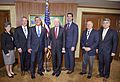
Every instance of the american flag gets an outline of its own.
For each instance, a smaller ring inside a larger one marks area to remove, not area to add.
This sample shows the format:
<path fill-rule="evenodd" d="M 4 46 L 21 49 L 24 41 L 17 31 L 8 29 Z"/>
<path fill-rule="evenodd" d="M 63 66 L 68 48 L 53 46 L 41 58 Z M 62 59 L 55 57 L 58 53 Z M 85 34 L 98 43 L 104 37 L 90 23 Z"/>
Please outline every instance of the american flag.
<path fill-rule="evenodd" d="M 47 36 L 50 30 L 50 18 L 49 5 L 49 0 L 46 0 L 45 11 L 45 19 L 44 20 L 45 24 L 44 25 L 47 31 Z"/>

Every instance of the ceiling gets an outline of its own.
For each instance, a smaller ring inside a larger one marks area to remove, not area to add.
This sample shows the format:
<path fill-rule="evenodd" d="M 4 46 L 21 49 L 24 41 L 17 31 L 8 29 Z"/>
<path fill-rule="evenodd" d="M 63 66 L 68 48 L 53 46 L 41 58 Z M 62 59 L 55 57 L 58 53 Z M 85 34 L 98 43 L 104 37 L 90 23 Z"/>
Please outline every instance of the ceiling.
<path fill-rule="evenodd" d="M 105 7 L 116 8 L 120 8 L 120 0 L 49 0 L 49 2 L 54 3 L 78 3 L 78 6 L 86 6 L 99 7 Z M 45 2 L 45 0 L 0 0 L 0 4 L 13 4 L 16 2 L 14 1 L 18 1 L 31 2 Z"/>
<path fill-rule="evenodd" d="M 110 2 L 115 3 L 116 3 L 120 2 L 120 0 L 49 0 L 49 2 L 60 3 L 77 3 L 90 2 L 105 2 L 112 3 Z M 45 2 L 45 0 L 0 0 L 0 4 L 14 3 L 16 1 L 20 1 L 33 2 Z"/>

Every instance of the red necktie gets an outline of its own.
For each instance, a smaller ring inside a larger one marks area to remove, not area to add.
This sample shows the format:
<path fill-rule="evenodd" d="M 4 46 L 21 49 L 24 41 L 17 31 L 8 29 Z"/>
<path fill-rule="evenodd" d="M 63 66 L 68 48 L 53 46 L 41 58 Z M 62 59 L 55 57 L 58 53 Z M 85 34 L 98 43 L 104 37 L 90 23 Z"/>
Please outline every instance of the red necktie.
<path fill-rule="evenodd" d="M 55 31 L 55 37 L 57 40 L 57 32 L 58 28 L 56 26 Z"/>

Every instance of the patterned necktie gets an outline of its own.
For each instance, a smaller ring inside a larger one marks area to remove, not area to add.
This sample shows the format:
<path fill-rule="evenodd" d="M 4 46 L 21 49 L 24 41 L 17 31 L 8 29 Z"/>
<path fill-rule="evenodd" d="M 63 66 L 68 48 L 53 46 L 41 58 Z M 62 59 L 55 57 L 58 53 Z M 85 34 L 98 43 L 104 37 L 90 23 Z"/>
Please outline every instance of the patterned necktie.
<path fill-rule="evenodd" d="M 27 37 L 28 32 L 27 34 L 27 28 L 24 27 L 24 32 L 26 39 Z"/>
<path fill-rule="evenodd" d="M 89 38 L 90 32 L 88 29 L 87 34 L 87 40 Z"/>

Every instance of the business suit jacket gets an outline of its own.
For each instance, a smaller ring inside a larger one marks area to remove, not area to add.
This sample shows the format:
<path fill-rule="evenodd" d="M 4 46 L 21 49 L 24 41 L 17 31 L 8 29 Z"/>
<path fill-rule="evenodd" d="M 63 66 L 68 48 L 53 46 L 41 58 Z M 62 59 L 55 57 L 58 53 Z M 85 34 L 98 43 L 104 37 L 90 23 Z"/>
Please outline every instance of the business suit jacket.
<path fill-rule="evenodd" d="M 66 48 L 76 47 L 78 39 L 78 25 L 73 22 L 72 22 L 70 26 L 70 29 L 67 29 L 67 23 L 65 26 L 65 28 L 64 26 L 66 33 L 65 31 L 66 35 L 65 33 L 66 39 Z"/>
<path fill-rule="evenodd" d="M 41 27 L 41 33 L 39 38 L 36 31 L 36 26 L 34 26 L 29 29 L 28 42 L 28 49 L 32 49 L 32 51 L 36 51 L 34 52 L 38 51 L 39 46 L 40 48 L 40 49 L 42 52 L 44 48 L 48 46 L 47 36 L 46 29 L 43 27 Z"/>
<path fill-rule="evenodd" d="M 10 34 L 6 32 L 3 32 L 1 35 L 1 44 L 2 50 L 3 50 L 5 54 L 9 53 L 9 50 L 14 50 L 15 45 L 14 44 L 14 40 L 12 32 L 11 34 Z"/>
<path fill-rule="evenodd" d="M 50 43 L 52 50 L 52 58 L 53 68 L 53 72 L 57 74 L 60 74 L 61 72 L 62 56 L 62 48 L 65 48 L 65 36 L 64 27 L 63 29 L 60 25 L 59 27 L 59 31 L 57 39 L 55 36 L 55 27 L 50 30 L 50 38 L 49 36 Z"/>
<path fill-rule="evenodd" d="M 54 35 L 55 29 L 55 27 L 50 30 L 49 44 L 50 45 L 51 45 L 53 51 L 56 50 L 56 49 L 61 51 L 62 53 L 62 48 L 65 48 L 65 34 L 64 27 L 63 29 L 60 25 L 59 29 L 59 33 L 57 39 L 55 37 L 55 33 Z"/>
<path fill-rule="evenodd" d="M 15 44 L 17 48 L 21 48 L 23 51 L 23 52 L 27 51 L 27 44 L 28 36 L 27 39 L 23 31 L 22 26 L 20 26 L 16 28 L 15 31 L 14 35 L 15 39 Z M 29 31 L 28 29 L 28 33 L 29 35 Z M 29 30 L 29 27 L 28 28 Z"/>
<path fill-rule="evenodd" d="M 96 53 L 96 49 L 98 45 L 99 40 L 99 36 L 97 31 L 93 29 L 92 30 L 90 34 L 88 40 L 87 38 L 87 34 L 86 36 L 87 32 L 87 28 L 85 31 L 84 30 L 81 38 L 81 48 L 84 47 L 90 47 L 91 49 L 88 53 L 87 51 L 88 55 L 90 56 L 94 56 Z M 85 54 L 86 52 L 83 48 L 82 51 L 82 53 Z"/>
<path fill-rule="evenodd" d="M 118 43 L 118 35 L 116 31 L 110 28 L 108 30 L 104 39 L 103 41 L 102 39 L 102 35 L 103 29 L 102 27 L 99 31 L 99 41 L 98 50 L 98 54 L 101 54 L 101 52 L 105 52 L 105 54 L 108 54 L 106 55 L 111 56 L 111 53 L 115 53 L 117 49 Z"/>

